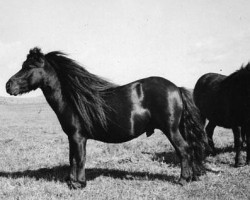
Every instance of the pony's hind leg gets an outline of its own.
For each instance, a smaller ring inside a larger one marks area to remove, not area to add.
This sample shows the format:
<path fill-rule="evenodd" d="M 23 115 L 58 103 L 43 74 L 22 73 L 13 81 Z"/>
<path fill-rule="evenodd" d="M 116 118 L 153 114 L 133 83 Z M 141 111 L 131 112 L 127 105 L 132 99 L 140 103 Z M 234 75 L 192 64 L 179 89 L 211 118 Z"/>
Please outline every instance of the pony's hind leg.
<path fill-rule="evenodd" d="M 239 167 L 242 166 L 244 161 L 243 162 L 242 152 L 241 152 L 243 147 L 242 132 L 240 127 L 233 127 L 232 129 L 234 134 L 234 138 L 235 150 L 236 154 L 235 159 L 235 167 Z"/>
<path fill-rule="evenodd" d="M 205 128 L 205 131 L 208 137 L 208 141 L 210 146 L 215 153 L 215 149 L 213 140 L 213 136 L 214 130 L 216 126 L 217 125 L 212 122 L 210 120 Z"/>
<path fill-rule="evenodd" d="M 183 138 L 178 129 L 174 130 L 166 131 L 163 131 L 164 133 L 168 138 L 171 143 L 174 147 L 178 156 L 179 156 L 181 163 L 181 175 L 179 180 L 179 184 L 184 185 L 193 179 L 192 168 L 192 157 L 191 150 L 188 144 Z"/>
<path fill-rule="evenodd" d="M 247 144 L 247 155 L 246 164 L 249 165 L 250 165 L 250 135 L 249 132 L 247 136 L 246 134 Z"/>
<path fill-rule="evenodd" d="M 246 164 L 249 165 L 250 165 L 250 125 L 243 125 L 241 130 L 243 133 L 244 136 L 245 134 L 247 145 L 247 153 Z"/>

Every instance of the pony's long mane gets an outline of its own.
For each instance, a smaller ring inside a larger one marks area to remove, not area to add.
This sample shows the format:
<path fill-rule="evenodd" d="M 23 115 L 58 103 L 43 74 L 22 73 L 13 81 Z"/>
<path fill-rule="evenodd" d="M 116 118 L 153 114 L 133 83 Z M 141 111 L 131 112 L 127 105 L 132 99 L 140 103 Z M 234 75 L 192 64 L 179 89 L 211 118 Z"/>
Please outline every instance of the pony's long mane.
<path fill-rule="evenodd" d="M 62 93 L 69 101 L 77 111 L 81 117 L 84 123 L 83 123 L 87 131 L 92 135 L 94 125 L 100 125 L 104 128 L 107 128 L 107 122 L 106 113 L 107 109 L 111 109 L 104 100 L 104 96 L 107 95 L 107 90 L 116 87 L 116 85 L 100 77 L 89 72 L 73 60 L 69 58 L 63 53 L 59 51 L 54 51 L 45 55 L 45 59 L 55 70 L 58 76 L 60 82 L 62 86 Z"/>

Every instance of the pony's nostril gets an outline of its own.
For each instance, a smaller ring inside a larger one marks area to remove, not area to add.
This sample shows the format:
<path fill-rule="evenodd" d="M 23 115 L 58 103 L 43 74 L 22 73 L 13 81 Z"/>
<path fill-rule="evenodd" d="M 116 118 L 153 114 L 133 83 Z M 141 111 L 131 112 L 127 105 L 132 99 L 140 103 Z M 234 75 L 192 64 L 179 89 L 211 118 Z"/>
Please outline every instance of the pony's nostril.
<path fill-rule="evenodd" d="M 6 89 L 9 90 L 11 86 L 11 81 L 8 81 L 6 84 Z"/>

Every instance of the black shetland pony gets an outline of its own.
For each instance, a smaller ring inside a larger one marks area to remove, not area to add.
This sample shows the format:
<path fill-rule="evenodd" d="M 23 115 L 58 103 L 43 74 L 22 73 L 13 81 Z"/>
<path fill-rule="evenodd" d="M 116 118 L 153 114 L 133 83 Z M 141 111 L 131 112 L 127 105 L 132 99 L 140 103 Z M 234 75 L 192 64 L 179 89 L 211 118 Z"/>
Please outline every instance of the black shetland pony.
<path fill-rule="evenodd" d="M 67 135 L 69 140 L 69 151 L 70 169 L 68 181 L 69 188 L 80 188 L 86 186 L 85 170 L 86 148 L 87 139 L 92 139 L 110 143 L 119 143 L 131 140 L 146 132 L 149 137 L 156 128 L 161 130 L 168 138 L 176 150 L 181 162 L 181 174 L 179 183 L 184 184 L 188 181 L 197 180 L 198 176 L 205 172 L 202 162 L 205 148 L 208 145 L 206 136 L 201 125 L 190 93 L 185 88 L 179 88 L 169 81 L 163 78 L 157 77 L 152 77 L 139 80 L 123 86 L 118 86 L 90 73 L 86 70 L 60 52 L 51 52 L 45 55 L 41 52 L 39 48 L 33 48 L 29 53 L 20 70 L 7 82 L 6 87 L 7 92 L 12 95 L 16 95 L 24 93 L 40 88 L 45 96 L 47 101 L 56 114 L 64 131 Z"/>
<path fill-rule="evenodd" d="M 195 86 L 193 94 L 194 100 L 196 105 L 200 110 L 200 112 L 205 124 L 205 119 L 210 120 L 205 129 L 207 134 L 210 146 L 214 148 L 214 143 L 212 138 L 215 127 L 219 126 L 232 129 L 234 134 L 235 152 L 236 150 L 235 163 L 235 167 L 243 166 L 243 159 L 241 153 L 243 146 L 243 141 L 246 136 L 247 146 L 247 158 L 246 163 L 250 165 L 250 63 L 243 67 L 237 71 L 228 76 L 223 75 L 215 73 L 210 73 L 206 74 L 199 78 Z"/>

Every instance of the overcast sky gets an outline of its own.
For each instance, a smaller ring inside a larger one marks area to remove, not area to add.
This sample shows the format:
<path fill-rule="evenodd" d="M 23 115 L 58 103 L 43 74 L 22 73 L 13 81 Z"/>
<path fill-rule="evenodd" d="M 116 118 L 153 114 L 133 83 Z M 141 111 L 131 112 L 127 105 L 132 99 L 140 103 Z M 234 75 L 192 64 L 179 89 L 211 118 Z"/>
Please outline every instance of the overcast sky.
<path fill-rule="evenodd" d="M 238 69 L 241 65 L 250 61 L 250 0 L 191 0 L 187 1 L 181 0 L 76 0 L 72 1 L 66 0 L 9 0 L 0 2 L 0 96 L 9 96 L 5 91 L 5 83 L 10 77 L 19 70 L 30 49 L 38 45 L 44 53 L 56 50 L 61 50 L 86 67 L 86 69 L 118 84 L 124 84 L 142 78 L 154 75 L 165 77 L 179 86 L 193 88 L 198 78 L 203 74 L 209 72 L 215 72 L 227 75 Z M 38 91 L 25 96 L 35 96 L 42 93 Z"/>

